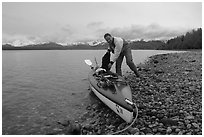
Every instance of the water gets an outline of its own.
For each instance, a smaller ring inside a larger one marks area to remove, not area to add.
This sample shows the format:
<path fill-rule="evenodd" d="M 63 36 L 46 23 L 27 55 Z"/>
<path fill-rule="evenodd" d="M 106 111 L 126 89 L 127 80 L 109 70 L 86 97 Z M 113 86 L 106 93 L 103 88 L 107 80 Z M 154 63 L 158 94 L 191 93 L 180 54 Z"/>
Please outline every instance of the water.
<path fill-rule="evenodd" d="M 90 102 L 90 97 L 88 87 L 89 83 L 87 77 L 90 68 L 84 63 L 84 59 L 91 59 L 94 63 L 94 57 L 101 65 L 101 58 L 105 52 L 105 50 L 49 50 L 34 50 L 26 51 L 23 50 L 19 51 L 3 51 L 2 54 L 2 134 L 44 134 L 45 130 L 42 127 L 48 126 L 61 119 L 76 119 L 85 112 L 86 107 Z M 157 54 L 169 53 L 174 51 L 139 50 L 133 50 L 133 57 L 135 64 L 138 64 L 145 61 L 150 56 Z M 130 71 L 126 64 L 124 59 L 123 67 L 122 65 L 123 72 Z M 115 70 L 113 66 L 113 71 Z"/>

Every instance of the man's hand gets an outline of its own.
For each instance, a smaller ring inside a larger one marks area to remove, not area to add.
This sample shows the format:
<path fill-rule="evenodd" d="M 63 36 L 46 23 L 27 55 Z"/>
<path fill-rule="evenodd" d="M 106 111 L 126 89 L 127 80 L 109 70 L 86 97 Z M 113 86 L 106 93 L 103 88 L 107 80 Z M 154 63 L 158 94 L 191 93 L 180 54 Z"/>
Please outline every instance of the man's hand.
<path fill-rule="evenodd" d="M 108 66 L 109 71 L 110 70 L 112 66 L 112 63 L 109 63 Z"/>
<path fill-rule="evenodd" d="M 114 62 L 111 61 L 108 65 L 108 69 L 110 70 Z"/>

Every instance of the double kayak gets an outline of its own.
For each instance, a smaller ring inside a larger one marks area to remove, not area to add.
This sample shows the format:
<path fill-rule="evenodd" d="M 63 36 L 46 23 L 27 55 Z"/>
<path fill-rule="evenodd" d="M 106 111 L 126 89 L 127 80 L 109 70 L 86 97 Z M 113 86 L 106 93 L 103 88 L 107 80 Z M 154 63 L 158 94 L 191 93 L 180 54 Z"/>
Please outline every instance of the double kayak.
<path fill-rule="evenodd" d="M 91 66 L 92 63 L 90 63 L 91 68 L 92 68 L 90 73 L 88 75 L 88 79 L 90 84 L 90 88 L 99 99 L 111 109 L 124 120 L 128 123 L 131 123 L 136 115 L 137 111 L 135 103 L 133 103 L 132 98 L 132 94 L 130 86 L 128 84 L 124 78 L 120 76 L 115 73 L 109 71 L 109 72 L 104 71 L 104 70 L 99 68 L 97 69 Z"/>

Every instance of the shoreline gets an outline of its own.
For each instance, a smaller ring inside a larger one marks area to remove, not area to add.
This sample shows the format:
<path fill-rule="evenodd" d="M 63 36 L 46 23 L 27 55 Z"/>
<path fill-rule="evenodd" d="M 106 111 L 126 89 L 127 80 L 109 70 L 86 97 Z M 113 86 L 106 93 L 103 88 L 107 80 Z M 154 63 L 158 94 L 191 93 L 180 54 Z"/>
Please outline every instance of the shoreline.
<path fill-rule="evenodd" d="M 135 102 L 139 111 L 137 119 L 133 126 L 119 135 L 202 135 L 202 50 L 197 51 L 189 51 L 182 53 L 172 53 L 156 55 L 149 57 L 148 61 L 143 64 L 138 65 L 138 70 L 143 79 L 136 78 L 132 72 L 129 72 L 127 76 L 125 77 L 131 88 L 133 97 L 133 102 Z M 124 128 L 128 125 L 117 115 L 104 104 L 90 91 L 90 96 L 94 101 L 86 107 L 86 111 L 79 118 L 75 124 L 71 124 L 69 120 L 60 121 L 61 126 L 57 132 L 50 134 L 71 134 L 94 135 L 101 135 L 113 133 Z M 79 129 L 81 129 L 81 133 L 79 133 Z"/>

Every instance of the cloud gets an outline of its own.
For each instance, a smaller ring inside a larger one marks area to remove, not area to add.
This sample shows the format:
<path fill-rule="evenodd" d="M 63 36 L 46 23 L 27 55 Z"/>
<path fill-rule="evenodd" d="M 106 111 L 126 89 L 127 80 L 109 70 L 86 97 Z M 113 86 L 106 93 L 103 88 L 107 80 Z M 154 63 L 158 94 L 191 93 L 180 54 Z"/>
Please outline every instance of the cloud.
<path fill-rule="evenodd" d="M 75 32 L 74 31 L 73 27 L 69 25 L 66 25 L 62 27 L 61 30 L 65 33 L 67 33 L 67 35 L 71 35 Z"/>
<path fill-rule="evenodd" d="M 118 27 L 114 28 L 106 27 L 105 26 L 103 22 L 93 22 L 88 24 L 85 28 L 81 27 L 75 28 L 69 25 L 65 25 L 61 27 L 60 26 L 58 30 L 52 32 L 52 33 L 49 32 L 41 34 L 37 36 L 30 35 L 28 36 L 26 35 L 8 34 L 3 33 L 2 36 L 3 43 L 8 43 L 13 44 L 16 46 L 21 46 L 26 44 L 30 44 L 47 42 L 51 41 L 53 42 L 64 43 L 81 42 L 100 41 L 104 41 L 103 35 L 108 32 L 109 33 L 110 33 L 114 36 L 122 37 L 129 40 L 138 40 L 142 39 L 147 40 L 167 40 L 173 37 L 174 37 L 182 35 L 191 30 L 184 28 L 170 28 L 161 26 L 158 24 L 151 24 L 146 26 L 144 25 L 134 25 L 123 27 Z"/>
<path fill-rule="evenodd" d="M 87 23 L 87 28 L 90 29 L 96 29 L 103 26 L 104 23 L 100 21 L 98 22 L 92 22 L 88 24 Z"/>
<path fill-rule="evenodd" d="M 157 24 L 151 24 L 147 26 L 141 25 L 132 25 L 127 27 L 119 28 L 101 28 L 97 30 L 96 29 L 97 34 L 105 33 L 108 32 L 115 36 L 123 37 L 123 38 L 131 40 L 133 39 L 137 39 L 154 40 L 166 40 L 171 38 L 174 37 L 185 34 L 190 29 L 180 28 L 171 28 L 163 27 Z"/>
<path fill-rule="evenodd" d="M 1 40 L 3 40 L 3 44 L 6 43 L 12 44 L 14 46 L 23 46 L 31 44 L 34 44 L 42 42 L 42 41 L 39 37 L 33 36 L 17 35 L 18 34 L 13 35 L 15 34 L 12 35 L 3 33 L 2 35 L 3 39 Z"/>

